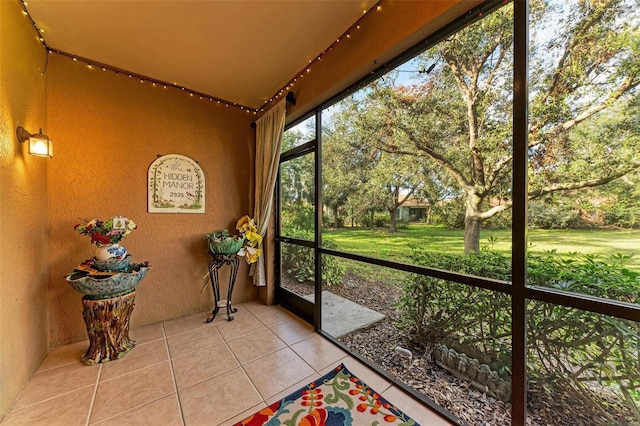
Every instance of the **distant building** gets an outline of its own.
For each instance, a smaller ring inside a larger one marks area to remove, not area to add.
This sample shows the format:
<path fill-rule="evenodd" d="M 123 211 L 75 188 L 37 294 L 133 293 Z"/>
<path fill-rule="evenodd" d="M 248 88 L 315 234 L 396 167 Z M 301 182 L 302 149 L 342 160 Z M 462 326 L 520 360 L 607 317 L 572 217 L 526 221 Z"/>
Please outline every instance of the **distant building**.
<path fill-rule="evenodd" d="M 428 214 L 429 204 L 411 195 L 396 211 L 396 219 L 404 221 L 413 222 L 424 221 Z"/>

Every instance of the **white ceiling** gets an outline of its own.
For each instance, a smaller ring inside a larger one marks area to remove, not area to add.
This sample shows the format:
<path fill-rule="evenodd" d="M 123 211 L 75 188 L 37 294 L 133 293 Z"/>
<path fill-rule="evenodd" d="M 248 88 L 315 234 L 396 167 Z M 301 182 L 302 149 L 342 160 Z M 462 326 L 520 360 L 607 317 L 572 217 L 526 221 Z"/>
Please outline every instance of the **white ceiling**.
<path fill-rule="evenodd" d="M 50 48 L 157 80 L 178 85 L 187 89 L 251 108 L 259 108 L 347 30 L 375 4 L 376 0 L 155 0 L 26 0 L 26 10 L 42 33 L 45 43 Z"/>

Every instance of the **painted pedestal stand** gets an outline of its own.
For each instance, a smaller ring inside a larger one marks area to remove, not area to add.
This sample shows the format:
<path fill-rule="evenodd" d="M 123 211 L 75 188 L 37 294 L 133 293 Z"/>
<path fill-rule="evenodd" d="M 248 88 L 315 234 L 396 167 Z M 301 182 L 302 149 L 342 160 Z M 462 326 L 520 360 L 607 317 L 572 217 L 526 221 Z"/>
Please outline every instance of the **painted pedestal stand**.
<path fill-rule="evenodd" d="M 227 320 L 231 321 L 235 318 L 230 314 L 237 312 L 237 308 L 232 308 L 231 303 L 232 294 L 239 267 L 239 259 L 237 254 L 218 254 L 210 251 L 212 259 L 209 263 L 209 275 L 214 296 L 215 305 L 210 318 L 207 318 L 206 322 L 208 323 L 212 322 L 221 307 L 226 308 Z M 220 286 L 218 274 L 219 269 L 226 264 L 231 266 L 227 296 L 227 300 L 220 300 Z"/>
<path fill-rule="evenodd" d="M 98 363 L 102 363 L 121 358 L 135 347 L 135 342 L 129 338 L 129 321 L 135 305 L 135 287 L 145 276 L 149 268 L 148 261 L 140 264 L 130 263 L 130 255 L 123 259 L 102 262 L 90 259 L 82 263 L 71 273 L 67 275 L 66 280 L 74 289 L 84 295 L 82 299 L 83 310 L 82 314 L 87 330 L 90 346 L 81 359 L 84 364 L 91 365 Z"/>
<path fill-rule="evenodd" d="M 124 357 L 137 343 L 129 338 L 129 321 L 135 305 L 135 290 L 124 295 L 103 299 L 90 299 L 86 297 L 82 297 L 83 311 L 82 315 L 85 323 L 89 339 L 89 347 L 81 359 L 84 364 L 91 365 L 106 362 Z"/>

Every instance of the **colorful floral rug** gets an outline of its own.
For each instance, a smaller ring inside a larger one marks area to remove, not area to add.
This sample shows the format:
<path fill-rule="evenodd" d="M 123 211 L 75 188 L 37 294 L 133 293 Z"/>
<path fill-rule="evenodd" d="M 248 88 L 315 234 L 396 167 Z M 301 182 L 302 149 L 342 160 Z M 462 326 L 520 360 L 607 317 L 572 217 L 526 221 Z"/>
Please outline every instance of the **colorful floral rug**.
<path fill-rule="evenodd" d="M 341 364 L 331 372 L 295 392 L 274 403 L 235 425 L 236 426 L 322 426 L 402 425 L 409 426 L 418 424 L 351 373 L 342 363 Z"/>

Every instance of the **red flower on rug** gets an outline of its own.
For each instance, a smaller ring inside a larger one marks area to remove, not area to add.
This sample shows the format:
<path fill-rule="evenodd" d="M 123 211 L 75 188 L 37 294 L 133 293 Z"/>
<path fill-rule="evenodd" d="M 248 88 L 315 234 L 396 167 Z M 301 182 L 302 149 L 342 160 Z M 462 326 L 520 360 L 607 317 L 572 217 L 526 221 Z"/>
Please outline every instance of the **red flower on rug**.
<path fill-rule="evenodd" d="M 371 424 L 409 426 L 417 426 L 417 423 L 356 377 L 341 363 L 337 368 L 326 375 L 249 417 L 234 426 L 276 426 L 285 425 L 308 426 L 345 426 Z"/>

